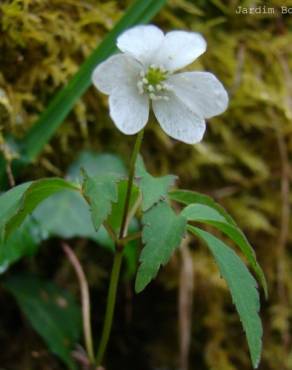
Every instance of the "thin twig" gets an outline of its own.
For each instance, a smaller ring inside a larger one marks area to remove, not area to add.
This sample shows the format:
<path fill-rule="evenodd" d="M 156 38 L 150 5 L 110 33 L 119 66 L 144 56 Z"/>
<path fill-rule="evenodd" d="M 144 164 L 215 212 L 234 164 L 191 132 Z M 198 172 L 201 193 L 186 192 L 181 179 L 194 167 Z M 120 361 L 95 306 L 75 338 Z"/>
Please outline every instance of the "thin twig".
<path fill-rule="evenodd" d="M 6 172 L 9 184 L 9 185 L 12 189 L 14 187 L 16 183 L 15 180 L 11 166 L 11 162 L 7 161 L 6 164 Z"/>
<path fill-rule="evenodd" d="M 289 227 L 291 215 L 290 210 L 290 183 L 291 179 L 290 177 L 291 167 L 289 161 L 288 147 L 287 146 L 284 134 L 280 127 L 274 122 L 278 144 L 281 163 L 281 196 L 282 200 L 281 213 L 281 225 L 279 237 L 278 273 L 278 287 L 279 295 L 283 305 L 288 305 L 288 299 L 285 287 L 285 276 L 286 250 L 289 238 Z M 291 113 L 292 110 L 292 75 L 290 70 L 287 56 L 283 54 L 279 54 L 278 57 L 283 73 L 286 86 L 286 104 Z M 290 327 L 288 319 L 287 321 L 287 325 L 282 335 L 283 345 L 288 352 L 290 346 L 291 340 Z M 274 117 L 275 115 L 274 110 L 272 112 Z"/>
<path fill-rule="evenodd" d="M 242 42 L 239 46 L 236 59 L 237 61 L 236 72 L 235 70 L 234 80 L 231 89 L 230 94 L 233 96 L 236 92 L 240 86 L 242 78 L 242 74 L 244 65 L 245 55 L 245 46 Z"/>
<path fill-rule="evenodd" d="M 12 189 L 16 184 L 12 169 L 11 164 L 13 159 L 14 159 L 13 155 L 5 144 L 4 141 L 4 139 L 0 131 L 0 154 L 1 152 L 3 156 L 6 163 L 5 164 L 5 169 L 7 176 L 9 185 Z"/>
<path fill-rule="evenodd" d="M 79 282 L 81 297 L 82 309 L 83 323 L 83 327 L 85 344 L 89 360 L 93 364 L 95 363 L 95 359 L 93 345 L 91 323 L 90 299 L 88 284 L 85 274 L 79 260 L 73 251 L 67 243 L 63 242 L 62 247 L 73 267 L 77 276 Z"/>
<path fill-rule="evenodd" d="M 290 204 L 289 199 L 290 189 L 289 166 L 288 151 L 285 140 L 282 133 L 277 126 L 276 131 L 278 144 L 280 155 L 282 169 L 281 184 L 281 196 L 282 200 L 281 209 L 281 222 L 278 245 L 277 273 L 278 275 L 278 290 L 280 298 L 283 304 L 287 305 L 287 301 L 285 285 L 285 275 L 286 253 L 286 247 L 288 242 L 289 234 L 290 212 Z M 288 348 L 290 341 L 289 327 L 287 328 L 283 334 L 283 343 L 285 348 Z"/>
<path fill-rule="evenodd" d="M 90 361 L 89 363 L 88 355 L 83 348 L 84 347 L 78 346 L 77 347 L 72 353 L 72 357 L 83 367 L 81 368 L 88 370 L 90 367 Z"/>

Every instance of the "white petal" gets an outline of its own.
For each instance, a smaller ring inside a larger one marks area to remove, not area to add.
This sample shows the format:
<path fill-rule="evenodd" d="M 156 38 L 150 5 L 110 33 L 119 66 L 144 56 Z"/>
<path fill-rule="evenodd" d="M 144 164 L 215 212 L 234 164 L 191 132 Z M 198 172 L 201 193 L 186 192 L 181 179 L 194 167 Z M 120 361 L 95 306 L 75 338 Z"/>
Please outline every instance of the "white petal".
<path fill-rule="evenodd" d="M 162 65 L 168 70 L 172 71 L 183 68 L 191 63 L 198 57 L 205 52 L 206 48 L 206 42 L 202 35 L 198 33 L 181 31 L 173 31 L 166 34 L 153 63 L 157 64 Z"/>
<path fill-rule="evenodd" d="M 150 61 L 153 54 L 160 46 L 164 38 L 164 34 L 158 27 L 151 25 L 139 25 L 128 30 L 123 33 L 118 37 L 117 42 L 117 47 L 122 51 L 130 54 L 134 57 L 141 62 L 146 64 Z"/>
<path fill-rule="evenodd" d="M 96 88 L 102 92 L 106 94 L 110 94 L 112 90 L 118 86 L 126 85 L 135 83 L 132 81 L 137 81 L 137 77 L 140 71 L 141 71 L 141 67 L 137 61 L 130 56 L 125 55 L 120 53 L 113 56 L 108 59 L 97 66 L 94 71 L 92 76 L 92 80 Z"/>
<path fill-rule="evenodd" d="M 189 144 L 193 144 L 201 141 L 205 131 L 206 126 L 204 119 L 194 113 L 181 101 L 174 95 L 170 93 L 169 100 L 159 100 L 153 101 L 153 110 L 156 117 L 162 128 L 167 134 L 173 138 L 178 140 Z"/>
<path fill-rule="evenodd" d="M 168 82 L 172 87 L 175 94 L 194 112 L 201 116 L 208 118 L 220 114 L 226 110 L 229 100 L 227 92 L 221 83 L 213 74 L 206 72 L 186 72 L 170 76 Z"/>
<path fill-rule="evenodd" d="M 134 134 L 140 131 L 146 124 L 148 120 L 149 114 L 149 99 L 147 95 L 140 95 L 136 85 L 125 85 L 116 88 L 112 92 L 109 99 L 110 115 L 119 130 L 128 135 Z"/>

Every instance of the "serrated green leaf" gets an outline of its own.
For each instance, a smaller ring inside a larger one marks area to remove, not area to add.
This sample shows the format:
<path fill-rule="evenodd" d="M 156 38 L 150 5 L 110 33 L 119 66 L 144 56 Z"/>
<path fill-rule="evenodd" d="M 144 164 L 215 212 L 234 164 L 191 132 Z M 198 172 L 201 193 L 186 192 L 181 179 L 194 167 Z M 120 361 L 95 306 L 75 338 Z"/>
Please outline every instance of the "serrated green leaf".
<path fill-rule="evenodd" d="M 102 154 L 91 151 L 82 151 L 78 156 L 76 160 L 71 164 L 67 172 L 66 178 L 72 181 L 77 182 L 82 180 L 81 170 L 83 169 L 92 176 L 99 175 L 103 175 L 107 173 L 115 173 L 126 176 L 127 172 L 126 167 L 124 163 L 121 158 L 117 155 L 112 154 L 108 153 L 102 153 Z"/>
<path fill-rule="evenodd" d="M 118 188 L 117 184 L 121 179 L 121 174 L 108 174 L 97 176 L 92 177 L 85 173 L 84 172 L 83 190 L 83 194 L 90 206 L 93 225 L 97 231 L 110 214 L 112 209 L 112 203 L 118 202 Z"/>
<path fill-rule="evenodd" d="M 67 181 L 60 178 L 47 178 L 49 179 L 44 179 L 33 182 L 23 193 L 20 201 L 18 202 L 17 207 L 13 208 L 13 213 L 12 217 L 10 217 L 5 226 L 5 237 L 8 238 L 11 233 L 19 227 L 27 216 L 44 200 L 50 196 L 56 193 L 65 189 L 79 190 L 75 185 Z"/>
<path fill-rule="evenodd" d="M 191 204 L 184 209 L 181 213 L 188 221 L 195 221 L 210 225 L 215 227 L 228 236 L 241 250 L 253 269 L 262 285 L 267 298 L 268 293 L 267 284 L 264 273 L 257 261 L 255 253 L 252 247 L 243 232 L 236 226 L 227 222 L 225 217 L 215 209 L 203 204 Z"/>
<path fill-rule="evenodd" d="M 206 205 L 216 210 L 231 224 L 237 225 L 236 224 L 236 223 L 233 219 L 225 210 L 221 205 L 216 202 L 210 197 L 204 194 L 193 191 L 176 189 L 177 190 L 170 191 L 168 195 L 170 199 L 176 201 L 185 205 L 189 205 L 195 203 Z"/>
<path fill-rule="evenodd" d="M 75 192 L 67 190 L 58 192 L 42 202 L 34 211 L 31 216 L 26 219 L 21 226 L 10 235 L 7 240 L 0 241 L 0 274 L 5 272 L 13 263 L 24 257 L 34 255 L 38 250 L 42 241 L 52 237 L 57 237 L 65 239 L 78 237 L 90 239 L 96 242 L 101 246 L 114 252 L 114 243 L 102 225 L 96 233 L 91 221 L 89 206 L 79 192 Z"/>
<path fill-rule="evenodd" d="M 147 172 L 142 158 L 141 156 L 138 156 L 136 164 L 136 171 L 137 183 L 142 193 L 142 210 L 145 211 L 152 207 L 155 204 L 161 200 L 166 199 L 169 188 L 174 184 L 177 176 L 169 175 L 162 177 L 154 177 Z"/>
<path fill-rule="evenodd" d="M 139 259 L 141 263 L 138 270 L 136 279 L 135 288 L 136 292 L 141 292 L 152 279 L 156 276 L 161 265 L 164 265 L 168 262 L 174 251 L 180 244 L 186 229 L 186 219 L 180 215 L 176 215 L 168 203 L 164 202 L 159 202 L 144 214 L 142 219 L 143 227 L 142 240 L 145 245 L 142 251 Z"/>
<path fill-rule="evenodd" d="M 47 344 L 51 352 L 59 356 L 70 369 L 75 369 L 77 368 L 72 359 L 71 353 L 79 338 L 81 331 L 81 313 L 73 298 L 66 292 L 50 282 L 46 282 L 34 277 L 22 276 L 15 276 L 5 281 L 5 286 L 13 295 L 16 299 L 21 309 L 31 324 L 33 328 L 37 331 Z"/>
<path fill-rule="evenodd" d="M 221 274 L 227 283 L 229 288 L 235 305 L 241 320 L 243 327 L 245 331 L 250 352 L 252 361 L 254 368 L 258 367 L 260 361 L 262 348 L 262 337 L 263 331 L 261 321 L 258 314 L 260 307 L 259 295 L 257 289 L 257 283 L 245 265 L 233 250 L 220 240 L 211 234 L 198 228 L 192 226 L 188 226 L 189 231 L 200 238 L 205 242 L 212 253 L 218 265 Z"/>

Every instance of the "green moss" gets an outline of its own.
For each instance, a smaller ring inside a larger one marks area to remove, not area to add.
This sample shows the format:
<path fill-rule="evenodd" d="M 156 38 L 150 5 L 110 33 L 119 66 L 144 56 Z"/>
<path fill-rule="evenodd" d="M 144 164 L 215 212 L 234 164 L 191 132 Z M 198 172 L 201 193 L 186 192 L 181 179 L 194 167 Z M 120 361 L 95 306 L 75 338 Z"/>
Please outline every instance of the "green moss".
<path fill-rule="evenodd" d="M 204 141 L 196 146 L 188 146 L 173 141 L 163 133 L 154 121 L 147 127 L 143 150 L 148 167 L 154 174 L 171 172 L 180 176 L 180 185 L 209 193 L 226 206 L 248 233 L 267 274 L 271 289 L 271 298 L 265 314 L 265 326 L 266 338 L 263 368 L 274 370 L 291 367 L 288 347 L 282 344 L 292 318 L 285 308 L 291 304 L 292 290 L 291 256 L 279 252 L 279 231 L 283 225 L 282 212 L 286 194 L 282 191 L 288 159 L 292 154 L 292 33 L 292 16 L 270 15 L 236 15 L 235 10 L 242 2 L 238 0 L 218 0 L 204 1 L 171 0 L 154 22 L 166 30 L 180 28 L 202 32 L 208 41 L 208 51 L 189 69 L 202 69 L 214 72 L 229 90 L 230 106 L 225 114 L 210 120 Z M 64 85 L 120 16 L 128 2 L 92 0 L 5 0 L 0 3 L 0 87 L 3 93 L 0 97 L 0 122 L 5 132 L 20 136 L 30 127 L 56 91 Z M 124 136 L 117 131 L 108 116 L 107 99 L 91 89 L 77 105 L 35 165 L 25 172 L 26 178 L 39 177 L 57 172 L 62 173 L 81 148 L 89 147 L 99 150 L 116 151 L 128 158 L 132 138 Z M 235 369 L 246 369 L 248 358 L 247 352 L 238 354 L 239 330 L 226 308 L 229 298 L 205 254 L 201 250 L 193 252 L 198 279 L 196 293 L 206 290 L 206 283 L 209 292 L 201 303 L 205 307 L 197 318 L 203 324 L 195 334 L 206 338 L 194 347 L 192 352 L 204 358 L 205 368 L 220 370 Z M 284 4 L 282 0 L 270 0 L 268 6 L 277 8 Z M 285 293 L 280 300 L 274 286 L 281 286 Z M 284 275 L 277 273 L 276 265 L 284 264 Z M 161 353 L 168 352 L 164 347 L 161 339 L 160 344 Z M 289 230 L 287 244 L 291 243 L 292 234 Z M 252 6 L 253 1 L 247 0 L 245 6 Z"/>

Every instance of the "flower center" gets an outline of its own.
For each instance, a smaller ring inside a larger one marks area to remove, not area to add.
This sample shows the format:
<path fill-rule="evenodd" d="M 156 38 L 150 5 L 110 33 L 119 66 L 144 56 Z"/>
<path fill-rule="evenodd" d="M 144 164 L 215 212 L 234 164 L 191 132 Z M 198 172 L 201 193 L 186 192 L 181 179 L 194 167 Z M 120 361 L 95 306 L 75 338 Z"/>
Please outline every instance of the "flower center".
<path fill-rule="evenodd" d="M 155 67 L 150 67 L 147 72 L 146 76 L 145 76 L 148 81 L 149 85 L 157 86 L 159 84 L 166 80 L 166 78 L 167 74 L 165 70 Z"/>
<path fill-rule="evenodd" d="M 137 84 L 138 90 L 141 95 L 147 93 L 152 100 L 157 100 L 161 99 L 168 100 L 168 97 L 164 94 L 169 88 L 168 84 L 165 82 L 168 76 L 168 72 L 164 68 L 155 66 L 156 65 L 151 65 L 146 72 L 144 70 L 140 72 L 140 79 Z"/>

